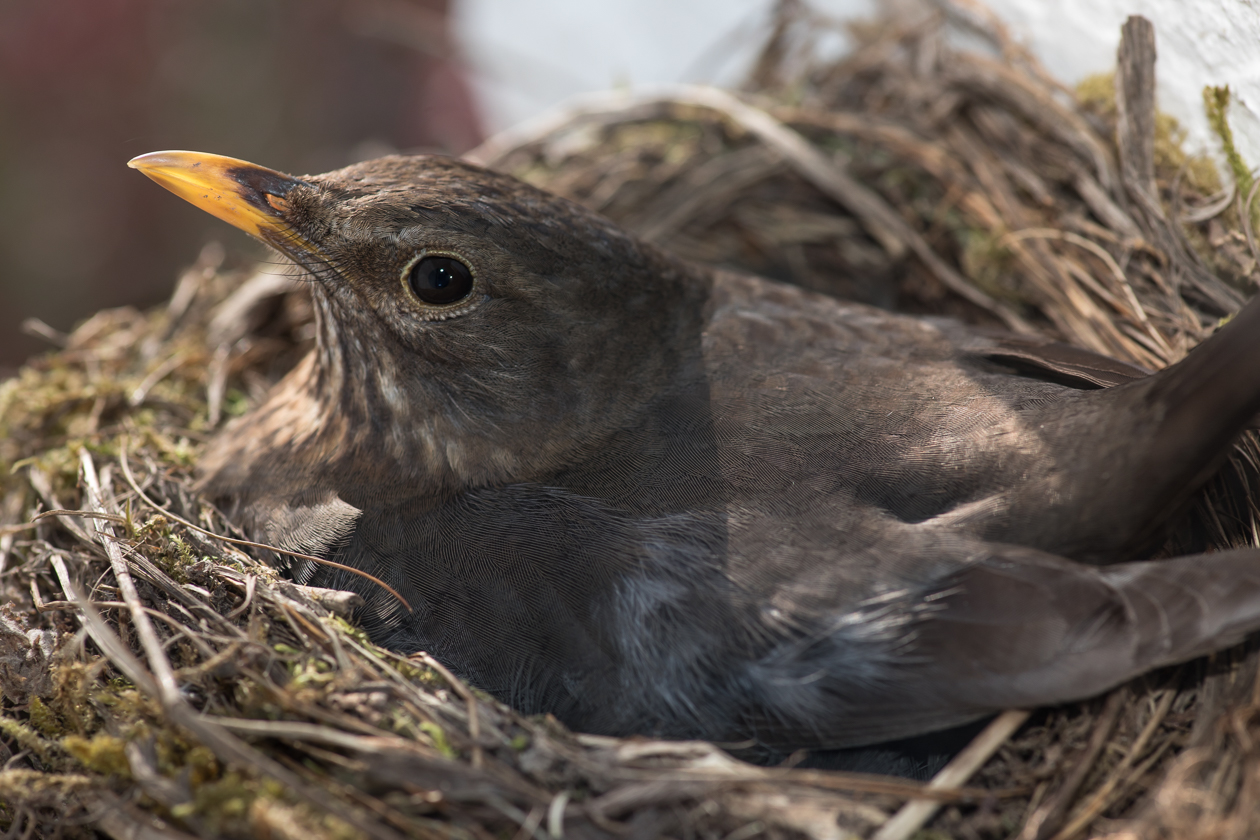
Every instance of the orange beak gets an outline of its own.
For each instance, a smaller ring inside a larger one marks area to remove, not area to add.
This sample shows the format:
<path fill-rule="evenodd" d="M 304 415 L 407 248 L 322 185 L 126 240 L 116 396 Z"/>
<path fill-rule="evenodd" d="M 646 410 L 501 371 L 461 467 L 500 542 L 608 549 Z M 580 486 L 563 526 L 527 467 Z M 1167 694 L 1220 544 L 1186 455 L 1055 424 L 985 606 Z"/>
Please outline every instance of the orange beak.
<path fill-rule="evenodd" d="M 273 246 L 283 245 L 286 251 L 296 244 L 309 251 L 315 249 L 294 231 L 286 218 L 291 208 L 285 196 L 302 182 L 285 174 L 234 158 L 190 151 L 164 151 L 141 155 L 129 161 L 128 166 L 138 170 L 159 184 L 192 204 Z"/>

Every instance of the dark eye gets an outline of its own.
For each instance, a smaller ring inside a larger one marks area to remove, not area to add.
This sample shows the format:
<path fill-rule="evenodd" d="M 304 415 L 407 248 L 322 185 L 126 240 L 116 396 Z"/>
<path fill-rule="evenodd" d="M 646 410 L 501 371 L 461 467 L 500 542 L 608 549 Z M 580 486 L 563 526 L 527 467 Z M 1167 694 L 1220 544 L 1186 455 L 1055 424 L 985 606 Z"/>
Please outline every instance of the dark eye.
<path fill-rule="evenodd" d="M 440 305 L 456 303 L 466 298 L 471 293 L 474 283 L 473 274 L 465 264 L 454 258 L 442 256 L 429 256 L 421 259 L 411 268 L 407 279 L 411 288 L 419 299 L 429 304 Z"/>

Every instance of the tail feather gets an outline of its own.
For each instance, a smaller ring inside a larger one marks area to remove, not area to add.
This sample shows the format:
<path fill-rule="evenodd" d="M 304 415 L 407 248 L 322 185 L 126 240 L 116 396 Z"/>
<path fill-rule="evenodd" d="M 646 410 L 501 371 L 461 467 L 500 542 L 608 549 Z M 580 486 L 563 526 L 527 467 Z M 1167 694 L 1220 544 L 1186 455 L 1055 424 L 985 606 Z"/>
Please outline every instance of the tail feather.
<path fill-rule="evenodd" d="M 1260 549 L 1239 550 L 1096 568 L 1030 552 L 979 563 L 954 575 L 922 635 L 930 661 L 949 664 L 948 691 L 960 704 L 986 708 L 1025 707 L 1071 701 L 1095 695 L 1151 669 L 1181 662 L 1233 645 L 1260 628 Z"/>
<path fill-rule="evenodd" d="M 1240 311 L 1232 321 L 1179 362 L 1138 385 L 1145 384 L 1145 399 L 1162 410 L 1163 416 L 1154 443 L 1162 452 L 1179 453 L 1187 464 L 1186 483 L 1197 487 L 1211 476 L 1228 453 L 1229 446 L 1245 430 L 1253 426 L 1260 407 L 1260 299 Z"/>
<path fill-rule="evenodd" d="M 1078 397 L 1047 407 L 1037 430 L 1050 444 L 1054 462 L 1044 475 L 1015 490 L 1008 518 L 983 534 L 991 540 L 1029 545 L 1074 559 L 1103 563 L 1134 558 L 1151 549 L 1177 514 L 1187 507 L 1195 493 L 1218 471 L 1260 411 L 1260 300 L 1244 308 L 1233 321 L 1176 364 L 1154 375 L 1106 389 L 1080 392 Z"/>
<path fill-rule="evenodd" d="M 1129 668 L 1130 677 L 1150 668 L 1182 662 L 1238 643 L 1248 634 L 1260 628 L 1260 551 L 1248 549 L 1221 553 L 1177 558 L 1165 561 L 1123 564 L 1100 570 L 1100 576 L 1125 599 L 1132 617 L 1133 661 Z"/>
<path fill-rule="evenodd" d="M 848 614 L 825 634 L 781 644 L 743 673 L 736 695 L 750 700 L 751 713 L 744 718 L 762 744 L 787 749 L 805 742 L 835 748 L 881 743 L 963 724 L 1004 709 L 1053 705 L 1092 697 L 1150 670 L 1227 648 L 1260 628 L 1260 548 L 1100 567 L 1079 563 L 1023 547 L 989 545 L 983 558 L 891 609 L 892 616 L 917 615 L 913 621 L 886 623 L 889 613 L 877 608 Z"/>

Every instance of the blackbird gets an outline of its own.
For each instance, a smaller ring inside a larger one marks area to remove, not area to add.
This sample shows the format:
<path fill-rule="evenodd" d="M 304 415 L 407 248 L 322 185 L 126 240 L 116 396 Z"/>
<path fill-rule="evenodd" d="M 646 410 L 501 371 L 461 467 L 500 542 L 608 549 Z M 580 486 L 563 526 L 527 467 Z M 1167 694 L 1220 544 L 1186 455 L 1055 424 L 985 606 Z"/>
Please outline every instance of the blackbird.
<path fill-rule="evenodd" d="M 386 157 L 317 176 L 293 177 L 228 157 L 161 151 L 130 162 L 162 186 L 271 245 L 308 275 L 316 313 L 317 346 L 258 407 L 212 440 L 200 463 L 204 492 L 229 501 L 258 538 L 370 572 L 400 591 L 413 611 L 376 585 L 347 573 L 299 562 L 297 579 L 363 594 L 362 623 L 376 642 L 405 653 L 424 649 L 471 682 L 528 713 L 549 712 L 579 731 L 741 742 L 772 753 L 874 744 L 965 723 L 1006 708 L 1060 703 L 1096 694 L 1147 670 L 1214 651 L 1260 627 L 1260 552 L 1251 549 L 1149 560 L 1162 531 L 1220 465 L 1260 407 L 1260 308 L 1254 303 L 1180 362 L 1158 373 L 1047 341 L 979 333 L 950 320 L 903 316 L 770 281 L 689 264 L 635 238 L 595 213 L 501 174 L 441 156 Z"/>

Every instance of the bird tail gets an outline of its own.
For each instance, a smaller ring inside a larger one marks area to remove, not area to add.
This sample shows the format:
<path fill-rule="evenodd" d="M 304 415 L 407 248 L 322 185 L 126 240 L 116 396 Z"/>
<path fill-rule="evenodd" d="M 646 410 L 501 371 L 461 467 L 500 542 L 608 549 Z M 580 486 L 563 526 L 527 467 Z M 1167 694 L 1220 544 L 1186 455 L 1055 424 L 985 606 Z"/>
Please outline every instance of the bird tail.
<path fill-rule="evenodd" d="M 934 662 L 951 663 L 950 686 L 958 707 L 1025 707 L 1079 700 L 1104 691 L 1152 669 L 1185 661 L 1231 646 L 1260 628 L 1260 549 L 1241 550 L 1095 567 L 1040 555 L 988 559 L 961 572 L 941 599 L 941 609 L 930 619 L 932 633 L 923 635 Z"/>
<path fill-rule="evenodd" d="M 1260 549 L 1244 549 L 1098 567 L 1020 546 L 969 547 L 982 557 L 912 597 L 919 605 L 899 604 L 896 614 L 915 618 L 881 632 L 879 612 L 867 619 L 852 614 L 823 641 L 776 651 L 750 669 L 746 695 L 756 697 L 767 712 L 757 734 L 762 743 L 781 746 L 811 740 L 833 748 L 875 744 L 959 725 L 1003 709 L 1036 707 L 1080 700 L 1102 693 L 1143 673 L 1229 647 L 1260 628 Z"/>
<path fill-rule="evenodd" d="M 1154 445 L 1180 453 L 1187 464 L 1187 482 L 1197 486 L 1211 476 L 1242 431 L 1251 426 L 1260 408 L 1260 298 L 1244 308 L 1226 325 L 1179 362 L 1147 379 L 1123 387 L 1146 392 L 1145 399 L 1164 410 Z"/>
<path fill-rule="evenodd" d="M 1048 418 L 1042 433 L 1053 439 L 1063 473 L 1050 479 L 1056 486 L 1029 488 L 1027 514 L 1040 518 L 1044 533 L 1056 536 L 1031 543 L 1057 554 L 1091 562 L 1108 562 L 1135 557 L 1152 546 L 1178 513 L 1185 509 L 1195 491 L 1220 469 L 1236 442 L 1260 411 L 1260 298 L 1182 360 L 1153 375 L 1108 389 L 1081 392 L 1079 399 L 1056 407 L 1057 416 Z M 1061 498 L 1065 504 L 1045 506 L 1045 498 Z"/>
<path fill-rule="evenodd" d="M 1100 578 L 1117 592 L 1126 606 L 1133 656 L 1125 679 L 1147 670 L 1188 660 L 1237 644 L 1248 634 L 1260 628 L 1260 550 L 1244 549 L 1225 552 L 1181 557 L 1162 561 L 1125 563 L 1099 569 Z"/>

